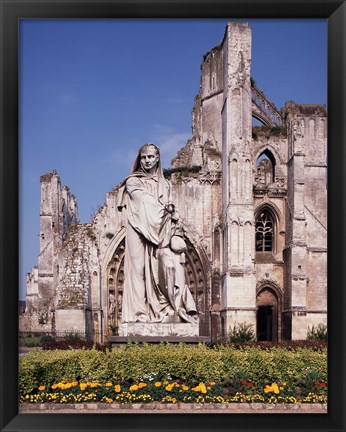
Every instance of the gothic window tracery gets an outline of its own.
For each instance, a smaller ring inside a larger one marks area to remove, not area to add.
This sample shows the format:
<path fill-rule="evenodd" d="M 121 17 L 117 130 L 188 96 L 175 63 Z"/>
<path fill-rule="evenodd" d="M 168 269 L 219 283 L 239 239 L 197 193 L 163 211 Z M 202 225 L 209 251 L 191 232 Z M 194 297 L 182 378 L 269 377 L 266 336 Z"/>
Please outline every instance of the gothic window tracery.
<path fill-rule="evenodd" d="M 273 252 L 273 244 L 274 226 L 273 219 L 271 215 L 267 210 L 263 210 L 259 215 L 256 220 L 256 226 L 255 230 L 256 234 L 256 252 Z"/>

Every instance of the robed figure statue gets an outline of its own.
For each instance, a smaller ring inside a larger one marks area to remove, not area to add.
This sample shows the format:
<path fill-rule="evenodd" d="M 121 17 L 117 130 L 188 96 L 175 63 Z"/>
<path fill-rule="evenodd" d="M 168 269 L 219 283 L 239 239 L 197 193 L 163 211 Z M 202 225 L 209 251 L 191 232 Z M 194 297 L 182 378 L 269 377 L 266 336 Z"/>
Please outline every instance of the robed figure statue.
<path fill-rule="evenodd" d="M 168 322 L 178 316 L 185 322 L 198 323 L 198 316 L 195 302 L 185 282 L 184 268 L 186 244 L 184 240 L 184 233 L 179 221 L 179 215 L 170 199 L 171 191 L 171 185 L 164 177 L 161 164 L 159 148 L 153 144 L 149 143 L 142 146 L 139 151 L 131 173 L 122 183 L 118 195 L 118 209 L 125 212 L 126 234 L 124 273 L 124 284 L 122 314 L 122 322 Z"/>

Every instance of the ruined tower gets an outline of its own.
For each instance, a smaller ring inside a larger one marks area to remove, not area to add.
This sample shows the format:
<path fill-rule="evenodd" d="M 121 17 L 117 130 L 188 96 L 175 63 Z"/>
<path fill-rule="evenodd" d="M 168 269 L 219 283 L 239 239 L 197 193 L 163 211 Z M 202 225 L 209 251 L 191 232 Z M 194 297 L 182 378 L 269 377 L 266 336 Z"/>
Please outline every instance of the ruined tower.
<path fill-rule="evenodd" d="M 252 188 L 253 181 L 251 148 L 252 136 L 252 101 L 250 76 L 251 62 L 251 31 L 249 25 L 245 23 L 230 23 L 227 28 L 223 44 L 224 55 L 222 125 L 222 216 L 224 253 L 221 280 L 221 317 L 223 333 L 232 325 L 241 322 L 247 322 L 256 326 L 255 298 L 254 249 L 254 206 Z"/>

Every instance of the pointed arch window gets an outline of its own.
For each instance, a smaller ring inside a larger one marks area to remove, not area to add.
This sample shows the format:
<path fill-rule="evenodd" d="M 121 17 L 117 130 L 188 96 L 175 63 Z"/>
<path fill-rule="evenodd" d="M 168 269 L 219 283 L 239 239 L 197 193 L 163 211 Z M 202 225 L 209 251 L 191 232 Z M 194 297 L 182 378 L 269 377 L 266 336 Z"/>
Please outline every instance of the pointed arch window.
<path fill-rule="evenodd" d="M 267 210 L 262 210 L 259 214 L 256 220 L 256 226 L 255 230 L 256 234 L 256 252 L 272 252 L 273 250 L 274 223 L 273 219 L 271 215 Z"/>
<path fill-rule="evenodd" d="M 256 163 L 257 169 L 257 178 L 259 183 L 266 185 L 273 183 L 275 179 L 275 168 L 276 162 L 274 157 L 270 150 L 267 149 L 262 152 L 258 158 Z"/>

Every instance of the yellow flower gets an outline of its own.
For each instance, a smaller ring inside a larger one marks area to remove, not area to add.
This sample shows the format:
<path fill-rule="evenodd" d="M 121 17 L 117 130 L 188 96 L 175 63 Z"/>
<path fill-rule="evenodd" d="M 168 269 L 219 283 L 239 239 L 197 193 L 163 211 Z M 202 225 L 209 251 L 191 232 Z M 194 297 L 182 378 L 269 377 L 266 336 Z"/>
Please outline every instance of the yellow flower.
<path fill-rule="evenodd" d="M 182 389 L 185 391 L 189 390 L 189 387 L 185 385 L 182 385 Z"/>
<path fill-rule="evenodd" d="M 154 386 L 155 384 L 155 387 L 160 387 L 161 386 L 161 382 L 155 382 Z"/>
<path fill-rule="evenodd" d="M 42 385 L 38 387 L 38 390 L 43 391 L 45 388 L 46 387 Z"/>
<path fill-rule="evenodd" d="M 166 391 L 171 391 L 173 389 L 174 385 L 175 384 L 169 384 L 165 387 Z"/>
<path fill-rule="evenodd" d="M 207 393 L 207 389 L 204 383 L 200 383 L 199 385 L 191 389 L 196 392 L 200 392 L 204 394 Z"/>
<path fill-rule="evenodd" d="M 83 392 L 87 387 L 88 386 L 87 383 L 80 383 L 80 388 Z"/>
<path fill-rule="evenodd" d="M 264 392 L 267 393 L 272 392 L 273 391 L 272 386 L 267 385 L 264 389 Z"/>
<path fill-rule="evenodd" d="M 106 397 L 104 399 L 106 403 L 110 403 L 109 404 L 113 402 L 113 399 Z"/>
<path fill-rule="evenodd" d="M 205 394 L 206 392 L 207 394 L 207 389 L 204 383 L 200 383 L 199 388 L 200 386 L 200 391 Z"/>
<path fill-rule="evenodd" d="M 275 383 L 272 384 L 272 385 L 274 393 L 277 394 L 279 394 L 279 389 L 277 384 Z"/>
<path fill-rule="evenodd" d="M 115 390 L 118 394 L 121 390 L 121 386 L 119 385 L 115 385 Z"/>
<path fill-rule="evenodd" d="M 112 387 L 113 384 L 110 382 L 108 382 L 104 385 L 107 387 Z"/>
<path fill-rule="evenodd" d="M 273 382 L 271 386 L 267 385 L 264 390 L 265 393 L 274 392 L 275 394 L 279 394 L 279 388 L 277 384 Z"/>
<path fill-rule="evenodd" d="M 139 387 L 137 385 L 134 385 L 130 386 L 129 390 L 131 391 L 135 391 L 138 390 Z"/>
<path fill-rule="evenodd" d="M 138 388 L 141 388 L 139 389 L 146 387 L 147 385 L 148 384 L 142 382 L 138 384 Z"/>

